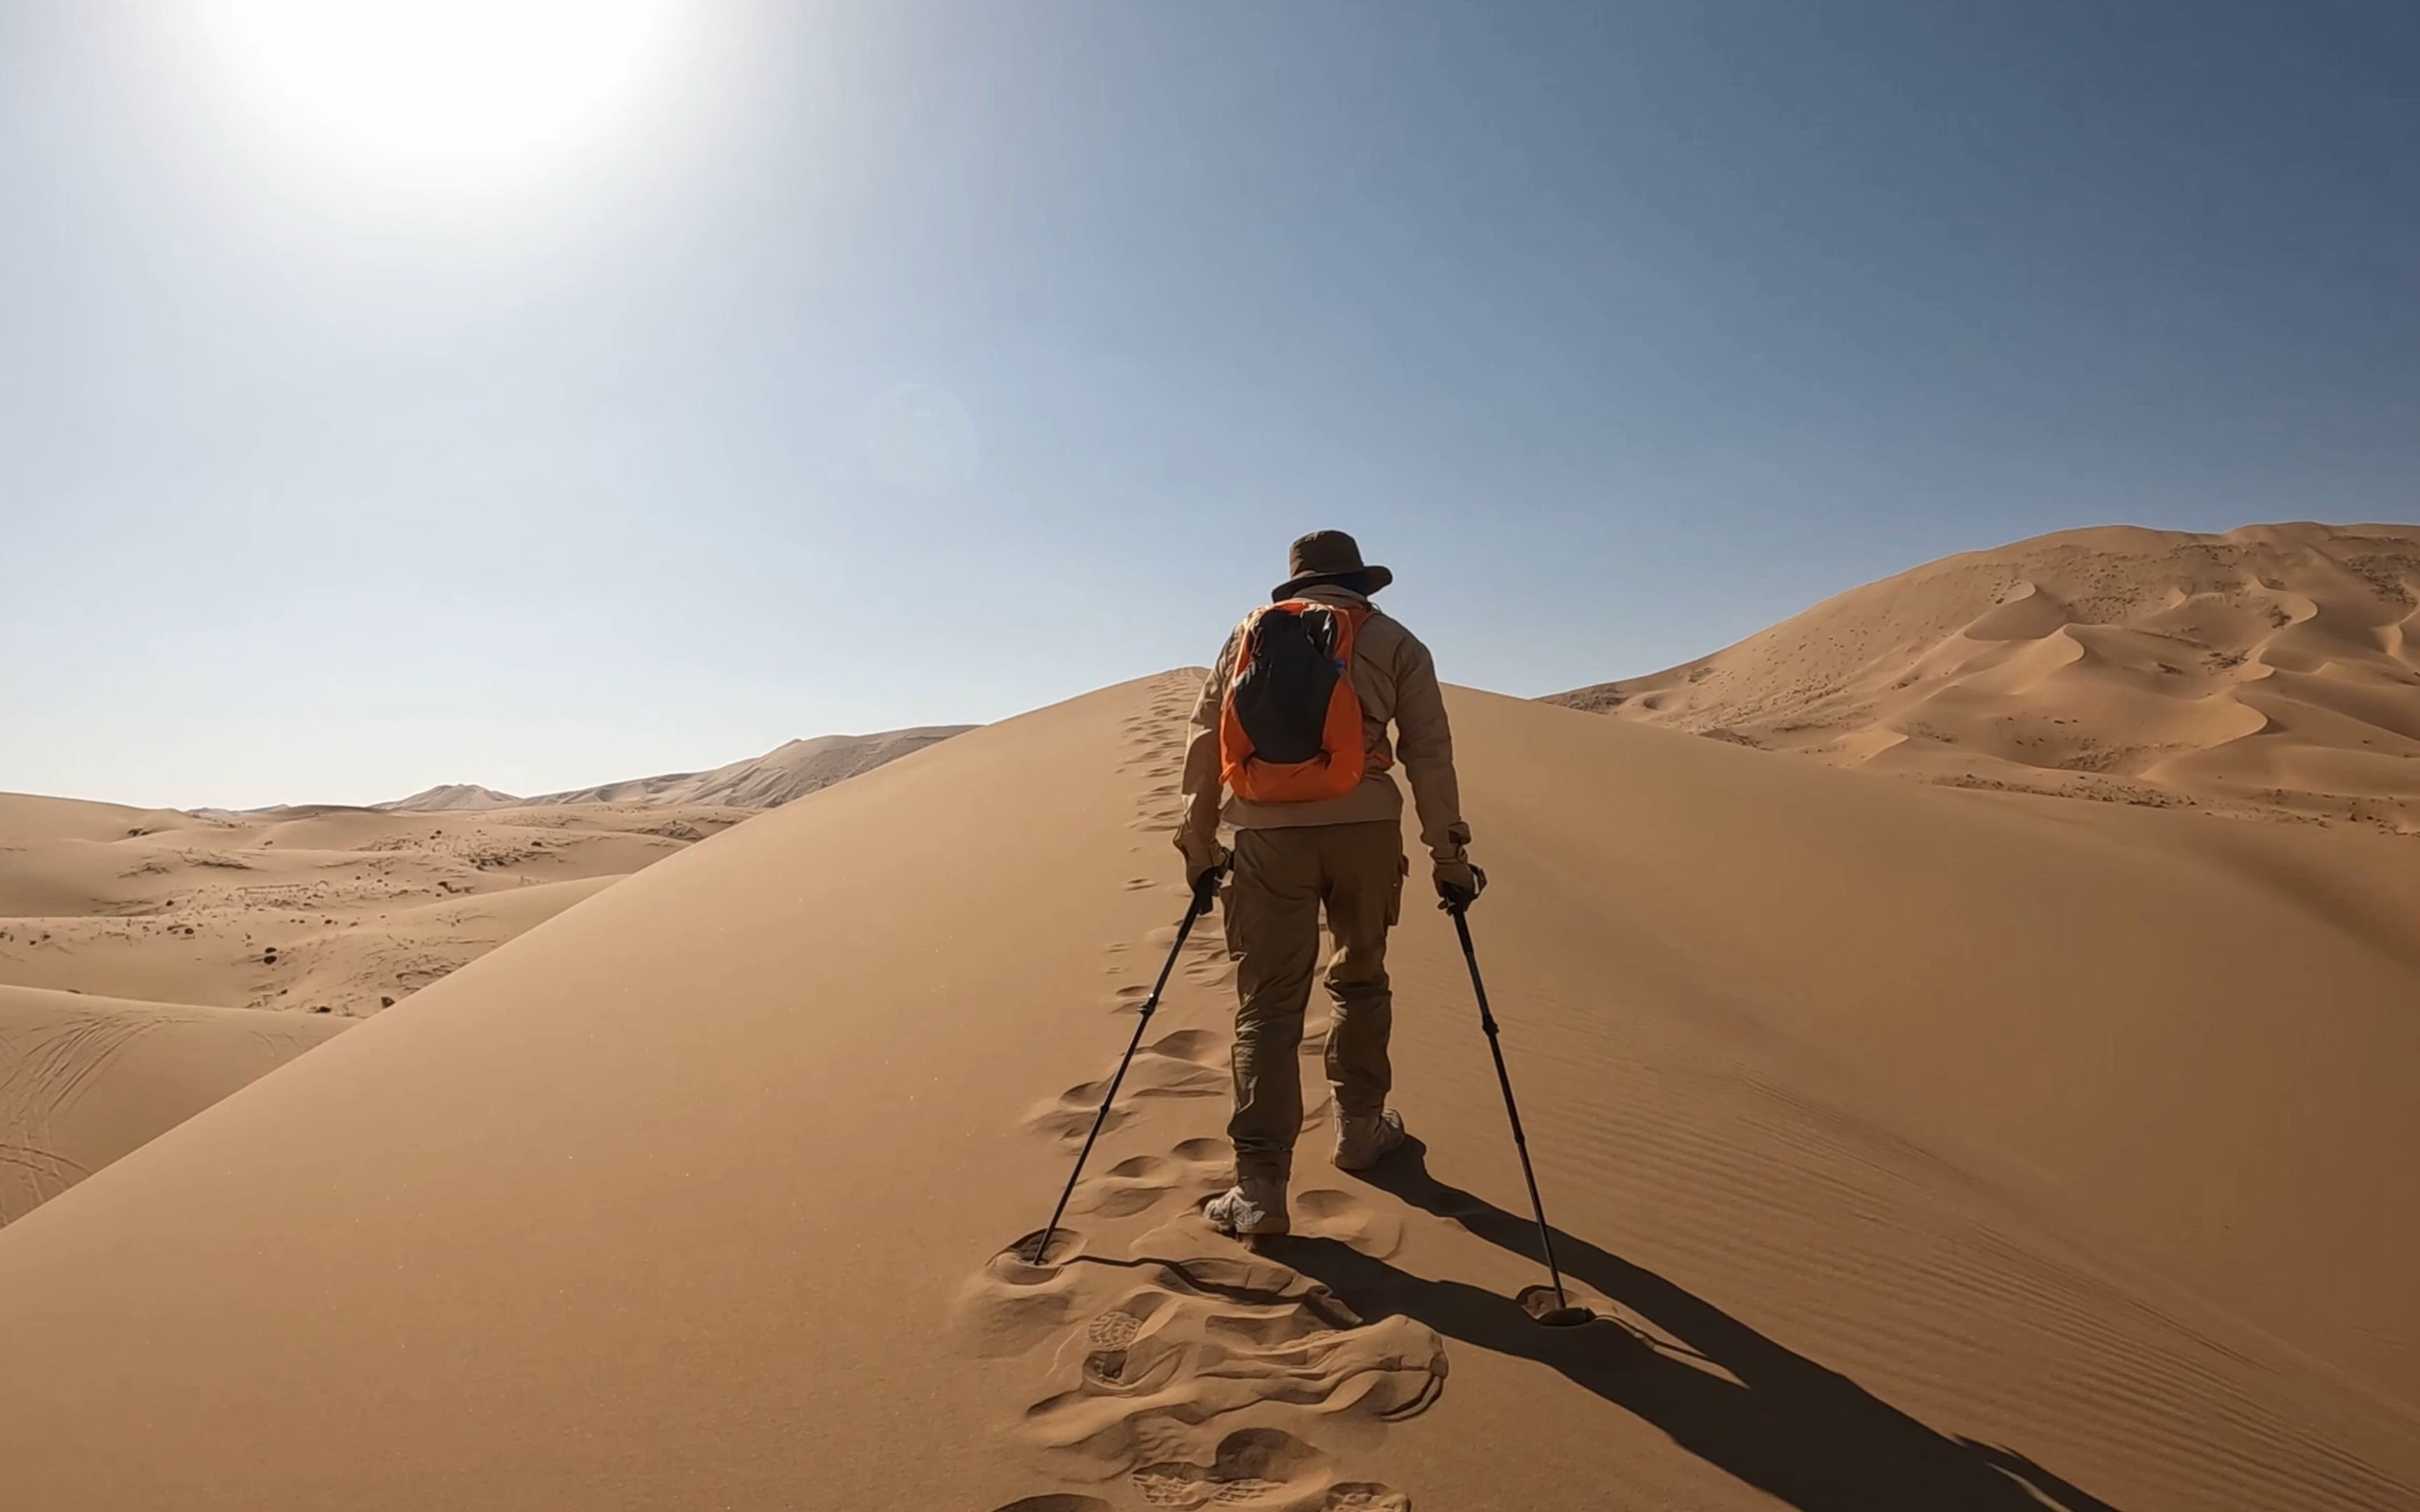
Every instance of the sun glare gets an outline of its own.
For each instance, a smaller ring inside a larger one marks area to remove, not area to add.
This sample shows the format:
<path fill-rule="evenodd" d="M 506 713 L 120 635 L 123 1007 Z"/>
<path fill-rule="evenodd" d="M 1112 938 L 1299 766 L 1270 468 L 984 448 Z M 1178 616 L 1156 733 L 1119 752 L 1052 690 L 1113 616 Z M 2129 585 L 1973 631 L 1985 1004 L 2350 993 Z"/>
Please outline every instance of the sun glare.
<path fill-rule="evenodd" d="M 408 168 L 480 177 L 555 160 L 608 126 L 637 87 L 663 37 L 670 0 L 222 0 L 218 40 L 238 67 L 247 100 L 287 121 L 317 150 Z"/>

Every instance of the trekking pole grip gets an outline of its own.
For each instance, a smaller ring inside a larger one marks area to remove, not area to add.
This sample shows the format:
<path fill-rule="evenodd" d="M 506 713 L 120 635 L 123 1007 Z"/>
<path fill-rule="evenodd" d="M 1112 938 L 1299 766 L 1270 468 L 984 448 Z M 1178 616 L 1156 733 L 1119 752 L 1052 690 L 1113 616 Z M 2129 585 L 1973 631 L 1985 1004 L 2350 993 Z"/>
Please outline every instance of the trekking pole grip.
<path fill-rule="evenodd" d="M 1194 884 L 1188 921 L 1206 916 L 1215 905 L 1218 888 L 1232 867 L 1232 860 L 1221 862 L 1204 872 Z"/>

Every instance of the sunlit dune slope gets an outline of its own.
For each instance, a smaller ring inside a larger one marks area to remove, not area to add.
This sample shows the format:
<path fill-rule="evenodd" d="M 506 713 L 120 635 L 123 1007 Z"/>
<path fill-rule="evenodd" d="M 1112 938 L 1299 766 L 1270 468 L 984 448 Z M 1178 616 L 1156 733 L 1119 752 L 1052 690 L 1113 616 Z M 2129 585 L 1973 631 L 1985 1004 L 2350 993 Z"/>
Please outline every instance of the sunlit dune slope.
<path fill-rule="evenodd" d="M 1231 971 L 1212 924 L 1188 949 L 1071 1213 L 1076 1258 L 1038 1269 L 1000 1254 L 1042 1223 L 1180 907 L 1167 841 L 1187 676 L 1171 673 L 975 732 L 716 837 L 613 887 L 230 1098 L 0 1233 L 0 1462 L 25 1508 L 936 1507 L 1066 1512 L 1152 1506 L 1935 1509 L 2405 1509 L 2420 1495 L 2410 1150 L 2420 1141 L 2420 902 L 2406 842 L 1888 782 L 1535 703 L 1455 693 L 1467 806 L 1495 884 L 1473 918 L 1573 1291 L 1606 1321 L 1541 1330 L 1511 1300 L 1538 1276 L 1499 1101 L 1447 923 L 1412 896 L 1397 941 L 1399 1102 L 1427 1149 L 1365 1182 L 1334 1172 L 1308 1134 L 1295 1186 L 1296 1234 L 1252 1254 L 1206 1231 L 1192 1205 L 1220 1184 Z"/>
<path fill-rule="evenodd" d="M 2420 831 L 2420 526 L 2287 524 L 2203 535 L 2118 527 L 2070 532 L 1943 560 L 1839 595 L 1723 651 L 1668 671 L 1559 695 L 1559 702 L 1746 744 L 1961 785 L 2010 788 L 2238 814 L 2349 822 L 2406 833 Z"/>

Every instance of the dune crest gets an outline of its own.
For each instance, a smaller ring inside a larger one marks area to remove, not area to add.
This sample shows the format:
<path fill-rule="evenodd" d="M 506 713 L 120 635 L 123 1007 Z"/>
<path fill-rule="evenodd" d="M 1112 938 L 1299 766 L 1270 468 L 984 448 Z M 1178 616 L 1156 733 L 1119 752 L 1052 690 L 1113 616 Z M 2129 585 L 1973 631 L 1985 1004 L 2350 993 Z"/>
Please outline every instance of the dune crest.
<path fill-rule="evenodd" d="M 2355 823 L 2398 833 L 2420 833 L 2420 527 L 2294 524 L 2248 527 L 2215 536 L 2115 527 L 2065 532 L 1943 560 L 1839 595 L 1723 651 L 1661 673 L 1583 688 L 1549 701 L 1754 746 L 1956 785 L 2057 794 L 2237 815 Z"/>
<path fill-rule="evenodd" d="M 389 811 L 437 812 L 598 803 L 633 803 L 752 808 L 775 808 L 969 730 L 972 726 L 936 726 L 900 730 L 866 735 L 833 735 L 789 741 L 768 752 L 703 772 L 664 774 L 522 798 L 474 784 L 443 784 L 374 807 Z"/>

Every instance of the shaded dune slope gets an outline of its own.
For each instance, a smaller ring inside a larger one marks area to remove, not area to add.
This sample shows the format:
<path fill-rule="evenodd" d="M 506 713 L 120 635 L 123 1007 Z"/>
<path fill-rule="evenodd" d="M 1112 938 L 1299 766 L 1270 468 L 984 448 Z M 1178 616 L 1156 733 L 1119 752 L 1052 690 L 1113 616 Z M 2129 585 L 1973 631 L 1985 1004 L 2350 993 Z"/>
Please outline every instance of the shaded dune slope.
<path fill-rule="evenodd" d="M 1045 1216 L 1180 907 L 1166 841 L 1187 677 L 1172 673 L 990 727 L 811 797 L 648 868 L 153 1142 L 0 1234 L 0 1459 L 25 1507 L 953 1507 L 1051 1512 L 1214 1504 L 1386 1512 L 1406 1506 L 2180 1509 L 2408 1508 L 2420 1489 L 2415 1304 L 2401 1269 L 2420 1232 L 2401 1163 L 2420 1134 L 2408 1088 L 2420 1072 L 2420 903 L 2403 842 L 1885 783 L 1537 704 L 1456 692 L 1468 805 L 1497 885 L 1475 918 L 1564 1260 L 1603 1322 L 1563 1333 L 1530 1326 L 1509 1299 L 1534 1279 L 1519 1179 L 1449 929 L 1414 899 L 1396 951 L 1400 1101 L 1428 1148 L 1370 1183 L 1334 1173 L 1307 1136 L 1294 1237 L 1251 1254 L 1205 1231 L 1191 1206 L 1219 1184 L 1231 971 L 1213 928 L 1189 948 L 1074 1208 L 1071 1262 L 1037 1270 L 999 1253 Z"/>
<path fill-rule="evenodd" d="M 0 985 L 0 1226 L 10 1222 L 159 1134 L 337 1032 L 338 1020 L 98 997 L 70 992 Z"/>
<path fill-rule="evenodd" d="M 2254 526 L 2213 536 L 2116 527 L 2066 532 L 1947 559 L 1839 595 L 1723 651 L 1665 672 L 1562 694 L 1553 701 L 1747 744 L 1962 785 L 2008 787 L 2223 812 L 2350 821 L 2405 833 L 2420 831 L 2420 526 Z"/>

